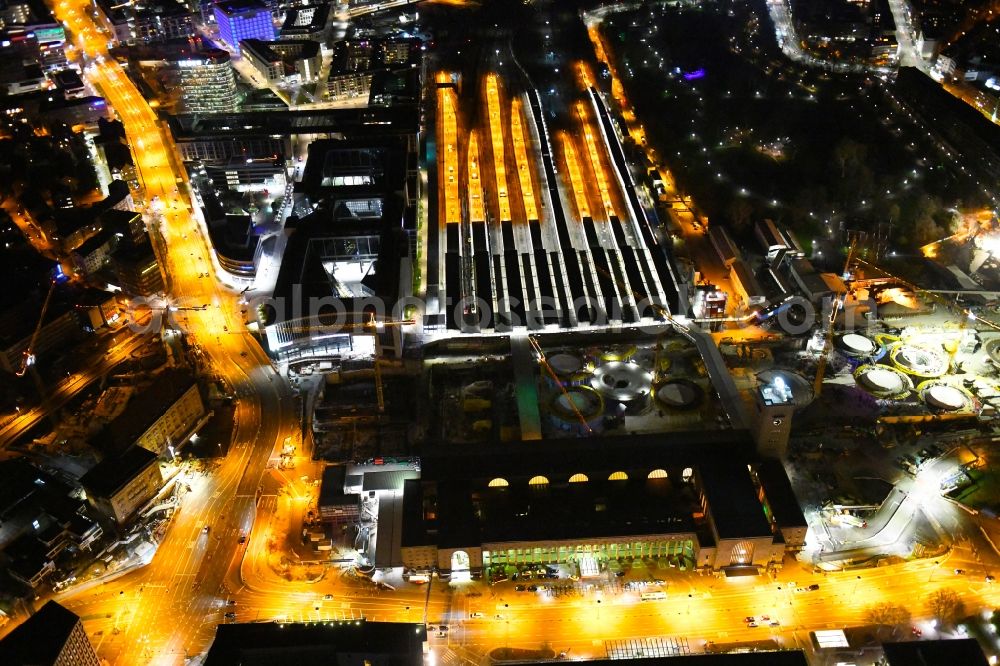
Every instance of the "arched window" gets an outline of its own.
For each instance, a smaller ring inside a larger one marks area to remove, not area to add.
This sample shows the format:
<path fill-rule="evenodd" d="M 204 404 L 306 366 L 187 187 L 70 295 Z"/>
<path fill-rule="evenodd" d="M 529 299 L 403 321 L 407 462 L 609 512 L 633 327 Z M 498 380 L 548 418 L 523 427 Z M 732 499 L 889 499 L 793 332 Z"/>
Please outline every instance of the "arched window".
<path fill-rule="evenodd" d="M 585 475 L 581 473 L 578 473 L 573 475 L 569 478 L 569 482 L 572 483 L 588 482 L 589 478 Z"/>
<path fill-rule="evenodd" d="M 489 482 L 488 487 L 494 488 L 499 487 L 507 487 L 510 485 L 506 479 L 497 477 L 493 479 Z"/>
<path fill-rule="evenodd" d="M 653 469 L 648 475 L 647 479 L 663 479 L 668 478 L 667 472 L 663 469 Z"/>
<path fill-rule="evenodd" d="M 616 471 L 610 475 L 608 480 L 611 481 L 628 480 L 628 476 L 625 472 L 621 471 Z"/>
<path fill-rule="evenodd" d="M 529 486 L 534 486 L 547 485 L 550 481 L 544 476 L 536 476 L 531 478 L 528 482 Z"/>
<path fill-rule="evenodd" d="M 693 469 L 689 467 L 683 470 L 682 475 L 682 480 L 685 482 L 690 482 L 693 476 Z"/>

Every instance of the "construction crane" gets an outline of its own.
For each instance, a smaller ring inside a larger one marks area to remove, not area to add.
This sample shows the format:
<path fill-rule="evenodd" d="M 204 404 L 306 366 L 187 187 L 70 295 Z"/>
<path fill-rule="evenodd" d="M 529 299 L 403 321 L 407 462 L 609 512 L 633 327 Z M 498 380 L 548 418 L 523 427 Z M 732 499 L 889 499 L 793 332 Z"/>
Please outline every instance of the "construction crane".
<path fill-rule="evenodd" d="M 34 348 L 43 325 L 48 308 L 53 294 L 56 287 L 56 283 L 53 279 L 50 283 L 49 289 L 45 299 L 35 328 L 24 351 L 20 369 L 16 372 L 16 376 L 21 377 L 25 375 L 29 367 L 33 365 L 35 361 Z"/>
<path fill-rule="evenodd" d="M 336 325 L 337 329 L 348 333 L 362 331 L 377 336 L 383 328 L 415 324 L 413 319 L 399 320 L 376 320 L 374 314 L 369 314 L 367 320 L 358 322 L 340 323 Z M 384 413 L 385 409 L 383 382 L 381 368 L 382 359 L 379 351 L 381 346 L 376 343 L 374 357 L 374 372 L 377 404 L 379 413 Z M 290 332 L 305 332 L 310 333 L 316 330 L 315 326 L 287 323 L 282 323 L 282 330 Z"/>
<path fill-rule="evenodd" d="M 814 397 L 818 398 L 822 390 L 822 385 L 829 355 L 832 349 L 833 329 L 838 315 L 846 295 L 846 284 L 845 291 L 841 291 L 836 294 L 832 306 L 829 320 L 826 324 L 824 335 L 824 342 L 817 367 L 813 389 Z M 863 242 L 866 235 L 863 231 L 852 234 L 842 275 L 846 277 L 850 271 L 859 239 Z"/>

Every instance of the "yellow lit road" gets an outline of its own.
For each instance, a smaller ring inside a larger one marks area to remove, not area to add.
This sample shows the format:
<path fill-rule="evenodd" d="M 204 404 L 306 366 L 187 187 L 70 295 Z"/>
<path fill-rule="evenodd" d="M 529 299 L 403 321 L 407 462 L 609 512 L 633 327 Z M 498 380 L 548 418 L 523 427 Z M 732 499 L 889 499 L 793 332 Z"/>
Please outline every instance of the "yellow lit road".
<path fill-rule="evenodd" d="M 256 496 L 263 469 L 276 443 L 298 432 L 295 414 L 287 388 L 272 371 L 268 359 L 245 328 L 236 296 L 218 284 L 212 253 L 180 190 L 185 189 L 186 174 L 175 159 L 175 150 L 149 106 L 120 67 L 106 52 L 106 40 L 91 19 L 85 1 L 61 2 L 54 9 L 92 63 L 84 72 L 91 84 L 98 88 L 123 121 L 147 200 L 159 223 L 151 230 L 157 255 L 166 275 L 173 304 L 183 307 L 205 308 L 176 313 L 177 322 L 200 351 L 215 377 L 237 396 L 234 442 L 216 471 L 190 480 L 191 489 L 173 519 L 151 564 L 101 586 L 68 593 L 61 601 L 84 617 L 86 629 L 94 635 L 102 656 L 114 664 L 151 663 L 176 664 L 207 647 L 222 616 L 219 605 L 227 593 L 226 575 L 239 556 L 238 535 L 253 525 Z"/>
<path fill-rule="evenodd" d="M 861 623 L 866 607 L 883 600 L 899 601 L 917 617 L 928 614 L 920 604 L 934 589 L 957 588 L 971 607 L 976 602 L 1000 603 L 996 589 L 979 578 L 954 576 L 948 562 L 925 561 L 819 578 L 804 576 L 798 585 L 819 580 L 820 591 L 796 593 L 785 575 L 783 584 L 756 579 L 731 582 L 690 575 L 668 576 L 667 600 L 643 602 L 631 594 L 549 599 L 503 587 L 473 598 L 459 587 L 433 583 L 431 589 L 408 585 L 396 591 L 378 593 L 364 582 L 341 578 L 331 569 L 316 569 L 314 578 L 289 579 L 274 570 L 267 557 L 273 541 L 286 537 L 270 530 L 277 511 L 293 499 L 263 492 L 265 466 L 276 444 L 299 433 L 291 397 L 241 320 L 236 296 L 216 282 L 216 268 L 201 226 L 193 219 L 180 192 L 187 186 L 167 136 L 161 132 L 155 115 L 117 63 L 107 57 L 105 41 L 89 17 L 84 0 L 60 3 L 56 10 L 89 58 L 101 55 L 105 61 L 87 69 L 87 78 L 103 93 L 124 122 L 148 198 L 157 197 L 157 251 L 176 305 L 203 308 L 176 313 L 179 325 L 201 351 L 217 379 L 237 396 L 233 444 L 214 470 L 184 472 L 182 482 L 189 488 L 151 563 L 118 578 L 68 592 L 58 599 L 80 616 L 100 655 L 111 664 L 182 664 L 186 657 L 203 652 L 228 611 L 241 620 L 366 617 L 378 620 L 423 621 L 425 600 L 429 622 L 446 620 L 453 628 L 446 640 L 481 652 L 503 645 L 536 647 L 543 641 L 560 650 L 572 647 L 574 656 L 604 653 L 603 641 L 625 637 L 677 636 L 721 642 L 766 637 L 774 633 L 791 642 L 791 631 Z M 782 623 L 779 628 L 746 628 L 742 617 L 767 613 Z M 483 621 L 471 619 L 471 612 L 484 613 Z M 305 565 L 304 577 L 314 573 Z"/>

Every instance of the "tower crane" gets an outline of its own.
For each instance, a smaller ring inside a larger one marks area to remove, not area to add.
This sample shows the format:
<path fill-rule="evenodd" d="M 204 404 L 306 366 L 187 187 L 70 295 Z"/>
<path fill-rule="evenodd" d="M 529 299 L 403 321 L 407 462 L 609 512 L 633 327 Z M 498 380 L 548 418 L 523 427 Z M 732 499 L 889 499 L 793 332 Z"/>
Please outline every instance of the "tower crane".
<path fill-rule="evenodd" d="M 579 410 L 575 402 L 567 392 L 565 387 L 548 362 L 546 357 L 540 345 L 534 336 L 529 335 L 528 339 L 531 345 L 538 357 L 539 363 L 548 373 L 565 398 L 567 403 L 588 433 L 592 435 L 593 431 L 586 419 Z"/>
<path fill-rule="evenodd" d="M 57 283 L 53 280 L 50 285 L 40 313 L 38 321 L 30 338 L 27 346 L 24 351 L 20 369 L 15 374 L 19 377 L 24 376 L 30 366 L 34 365 L 35 360 L 34 349 L 36 343 L 45 319 L 46 314 Z"/>

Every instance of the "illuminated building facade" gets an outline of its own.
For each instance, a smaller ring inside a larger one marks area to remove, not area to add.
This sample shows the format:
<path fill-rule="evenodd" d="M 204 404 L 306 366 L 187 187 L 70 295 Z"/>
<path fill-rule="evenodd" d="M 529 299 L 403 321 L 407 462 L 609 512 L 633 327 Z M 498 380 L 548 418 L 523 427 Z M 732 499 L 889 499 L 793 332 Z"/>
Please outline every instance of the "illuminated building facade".
<path fill-rule="evenodd" d="M 236 110 L 237 102 L 235 77 L 231 67 L 229 54 L 224 51 L 216 49 L 209 49 L 177 62 L 178 72 L 184 106 L 188 113 L 230 113 Z"/>
<path fill-rule="evenodd" d="M 215 4 L 214 15 L 218 26 L 220 38 L 234 50 L 239 50 L 241 41 L 247 39 L 257 39 L 267 41 L 273 41 L 276 35 L 271 11 L 262 3 L 252 0 L 226 0 Z"/>
<path fill-rule="evenodd" d="M 459 575 L 513 565 L 569 565 L 582 577 L 595 576 L 633 558 L 652 558 L 681 569 L 707 568 L 735 575 L 779 566 L 786 550 L 780 527 L 769 520 L 748 467 L 750 448 L 745 432 L 720 434 L 714 442 L 704 432 L 690 437 L 642 436 L 593 438 L 585 440 L 534 442 L 531 453 L 511 451 L 518 445 L 508 445 L 506 451 L 453 459 L 431 456 L 422 459 L 422 478 L 405 483 L 402 516 L 401 560 L 404 567 L 414 572 L 437 571 Z M 678 443 L 700 439 L 700 445 Z"/>

